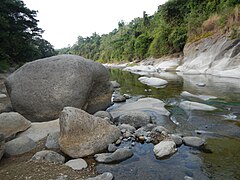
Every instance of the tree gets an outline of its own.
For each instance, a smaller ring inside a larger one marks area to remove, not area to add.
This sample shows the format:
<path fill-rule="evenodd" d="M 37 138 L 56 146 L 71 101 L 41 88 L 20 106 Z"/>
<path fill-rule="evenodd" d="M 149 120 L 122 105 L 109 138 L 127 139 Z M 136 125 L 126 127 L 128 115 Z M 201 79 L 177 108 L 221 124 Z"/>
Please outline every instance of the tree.
<path fill-rule="evenodd" d="M 10 65 L 17 64 L 43 57 L 50 56 L 55 54 L 54 50 L 51 44 L 47 41 L 43 39 L 41 35 L 44 31 L 38 27 L 38 20 L 36 19 L 37 11 L 31 10 L 26 7 L 22 0 L 2 0 L 0 8 L 0 63 L 6 62 Z"/>

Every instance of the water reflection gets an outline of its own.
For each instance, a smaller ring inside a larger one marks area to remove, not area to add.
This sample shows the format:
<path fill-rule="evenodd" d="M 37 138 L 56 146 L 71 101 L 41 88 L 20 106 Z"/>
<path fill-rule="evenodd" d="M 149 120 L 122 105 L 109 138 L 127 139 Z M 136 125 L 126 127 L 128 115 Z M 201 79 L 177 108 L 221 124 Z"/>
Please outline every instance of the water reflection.
<path fill-rule="evenodd" d="M 158 89 L 142 84 L 137 80 L 140 76 L 119 70 L 113 69 L 110 72 L 112 80 L 117 80 L 121 85 L 120 93 L 133 95 L 132 102 L 140 97 L 153 97 L 162 100 L 167 104 L 167 108 L 171 113 L 170 119 L 174 122 L 173 132 L 185 135 L 197 135 L 206 139 L 210 153 L 211 154 L 184 146 L 179 148 L 177 153 L 173 155 L 170 159 L 164 160 L 157 160 L 152 152 L 153 144 L 137 144 L 133 147 L 134 155 L 132 158 L 118 164 L 111 165 L 99 164 L 97 167 L 98 172 L 103 172 L 108 171 L 112 172 L 116 179 L 183 179 L 185 175 L 197 179 L 240 179 L 240 158 L 239 154 L 240 148 L 240 79 L 225 78 L 221 78 L 213 76 L 203 75 L 184 75 L 178 76 L 177 74 L 161 73 L 147 74 L 151 76 L 163 78 L 169 82 L 167 86 L 162 89 Z M 177 105 L 184 100 L 189 100 L 211 105 L 218 108 L 217 110 L 212 112 L 196 111 L 184 111 Z M 180 95 L 183 91 L 187 91 L 193 94 L 200 95 L 208 95 L 217 96 L 218 99 L 204 101 L 200 99 L 184 97 Z M 197 86 L 198 83 L 203 83 L 207 85 L 203 87 Z M 126 143 L 120 146 L 132 146 Z"/>

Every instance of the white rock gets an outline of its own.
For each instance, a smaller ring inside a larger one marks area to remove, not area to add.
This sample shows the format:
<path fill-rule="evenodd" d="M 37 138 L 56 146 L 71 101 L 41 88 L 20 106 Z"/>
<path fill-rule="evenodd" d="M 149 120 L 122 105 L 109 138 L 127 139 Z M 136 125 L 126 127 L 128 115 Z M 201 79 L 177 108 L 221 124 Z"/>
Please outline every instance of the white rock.
<path fill-rule="evenodd" d="M 95 177 L 86 179 L 87 180 L 112 180 L 113 179 L 113 175 L 110 173 L 108 172 L 106 172 L 102 174 Z"/>
<path fill-rule="evenodd" d="M 179 107 L 185 110 L 197 110 L 208 111 L 212 111 L 218 109 L 216 108 L 215 107 L 200 103 L 188 101 L 184 101 L 180 103 Z"/>
<path fill-rule="evenodd" d="M 127 67 L 122 70 L 127 71 L 138 74 L 140 72 L 156 72 L 157 71 L 155 67 L 150 65 L 146 66 L 145 65 L 141 65 L 139 66 Z"/>
<path fill-rule="evenodd" d="M 173 154 L 177 151 L 176 145 L 174 141 L 161 141 L 161 142 L 156 145 L 155 145 L 153 150 L 155 155 L 159 158 L 163 158 L 169 156 Z"/>
<path fill-rule="evenodd" d="M 81 158 L 76 159 L 72 160 L 71 160 L 65 163 L 65 165 L 70 167 L 71 168 L 75 170 L 81 170 L 85 168 L 87 168 L 88 165 L 87 164 L 85 160 Z"/>
<path fill-rule="evenodd" d="M 0 98 L 5 98 L 8 97 L 4 94 L 1 94 L 0 92 Z"/>
<path fill-rule="evenodd" d="M 186 91 L 183 91 L 181 94 L 181 96 L 186 97 L 191 97 L 200 99 L 204 100 L 215 99 L 218 97 L 207 95 L 195 95 L 190 93 Z"/>
<path fill-rule="evenodd" d="M 147 78 L 149 77 L 140 77 L 138 80 L 142 83 L 150 86 L 157 87 L 163 86 L 167 84 L 169 83 L 165 80 L 159 78 L 153 77 Z"/>

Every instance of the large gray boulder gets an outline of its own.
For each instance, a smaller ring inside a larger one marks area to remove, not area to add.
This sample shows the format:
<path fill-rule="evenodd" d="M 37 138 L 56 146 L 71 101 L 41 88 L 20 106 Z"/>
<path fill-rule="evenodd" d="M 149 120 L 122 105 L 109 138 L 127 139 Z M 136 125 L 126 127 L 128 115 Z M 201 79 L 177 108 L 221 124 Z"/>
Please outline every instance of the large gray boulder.
<path fill-rule="evenodd" d="M 173 154 L 177 151 L 176 145 L 174 141 L 167 140 L 165 141 L 161 141 L 159 144 L 155 145 L 153 150 L 155 155 L 159 158 L 164 158 L 169 156 Z"/>
<path fill-rule="evenodd" d="M 20 132 L 24 131 L 30 127 L 31 126 L 31 122 L 18 113 L 14 112 L 10 112 L 8 113 L 1 113 L 0 116 L 0 132 L 2 132 L 5 137 L 6 140 L 9 140 L 15 137 L 18 132 Z"/>
<path fill-rule="evenodd" d="M 116 126 L 112 125 L 105 120 L 101 118 L 91 115 L 84 111 L 83 110 L 71 107 L 65 107 L 62 112 L 59 119 L 60 127 L 60 137 L 59 141 L 60 149 L 66 154 L 73 158 L 84 157 L 92 154 L 97 153 L 105 149 L 107 149 L 108 145 L 114 142 L 121 136 L 121 132 Z"/>
<path fill-rule="evenodd" d="M 58 118 L 60 113 L 64 107 L 69 106 L 83 109 L 90 113 L 94 113 L 100 110 L 106 109 L 111 104 L 112 86 L 109 80 L 108 70 L 99 63 L 89 60 L 79 56 L 69 55 L 60 55 L 38 60 L 28 63 L 21 67 L 9 76 L 5 82 L 7 90 L 11 100 L 13 108 L 28 119 L 32 121 L 46 121 L 56 119 Z"/>

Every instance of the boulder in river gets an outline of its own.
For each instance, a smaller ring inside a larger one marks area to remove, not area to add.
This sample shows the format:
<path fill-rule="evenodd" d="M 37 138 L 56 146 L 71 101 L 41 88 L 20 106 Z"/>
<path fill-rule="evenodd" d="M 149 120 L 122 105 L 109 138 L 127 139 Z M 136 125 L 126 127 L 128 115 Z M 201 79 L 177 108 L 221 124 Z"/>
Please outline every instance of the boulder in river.
<path fill-rule="evenodd" d="M 212 106 L 196 102 L 186 101 L 182 101 L 184 102 L 181 102 L 179 106 L 181 106 L 179 107 L 185 110 L 197 110 L 208 111 L 212 111 L 218 109 Z"/>
<path fill-rule="evenodd" d="M 190 136 L 185 136 L 187 137 L 183 137 L 183 141 L 185 145 L 195 147 L 200 147 L 204 145 L 205 141 L 204 139 L 198 137 Z"/>
<path fill-rule="evenodd" d="M 117 162 L 125 160 L 129 158 L 133 155 L 133 153 L 130 149 L 126 148 L 121 148 L 119 149 L 118 149 L 114 152 L 113 153 L 109 153 L 95 154 L 95 156 L 94 156 L 97 162 L 108 163 Z"/>
<path fill-rule="evenodd" d="M 6 140 L 9 140 L 15 137 L 18 132 L 20 132 L 24 131 L 30 127 L 31 126 L 31 122 L 18 113 L 14 112 L 10 112 L 8 113 L 1 113 L 0 116 L 0 132 L 2 132 L 5 137 Z"/>
<path fill-rule="evenodd" d="M 146 125 L 151 122 L 151 117 L 147 114 L 145 112 L 139 111 L 130 111 L 132 112 L 127 112 L 119 117 L 118 120 L 118 122 L 125 124 L 130 124 L 132 126 L 136 128 L 139 128 Z"/>
<path fill-rule="evenodd" d="M 148 85 L 148 86 L 159 87 L 165 86 L 165 85 L 169 83 L 166 81 L 166 80 L 154 77 L 149 77 L 151 78 L 147 77 L 140 77 L 138 80 L 142 83 Z"/>
<path fill-rule="evenodd" d="M 116 141 L 121 135 L 120 129 L 113 125 L 112 125 L 105 120 L 101 118 L 93 116 L 84 111 L 83 110 L 71 107 L 65 107 L 62 112 L 60 116 L 60 137 L 59 141 L 60 149 L 66 154 L 73 158 L 84 157 L 92 154 L 97 153 L 105 149 L 107 149 L 108 145 Z"/>
<path fill-rule="evenodd" d="M 111 104 L 112 88 L 109 78 L 108 70 L 101 64 L 84 58 L 79 56 L 71 55 L 60 55 L 42 59 L 27 63 L 10 75 L 5 82 L 7 90 L 11 100 L 14 109 L 28 119 L 32 121 L 47 121 L 57 119 L 60 113 L 64 107 L 69 106 L 83 109 L 90 113 L 94 113 L 100 110 L 104 110 Z"/>
<path fill-rule="evenodd" d="M 165 141 L 161 141 L 159 144 L 155 145 L 153 150 L 155 155 L 159 158 L 164 158 L 169 156 L 173 154 L 177 151 L 175 142 L 173 141 L 167 140 Z"/>

